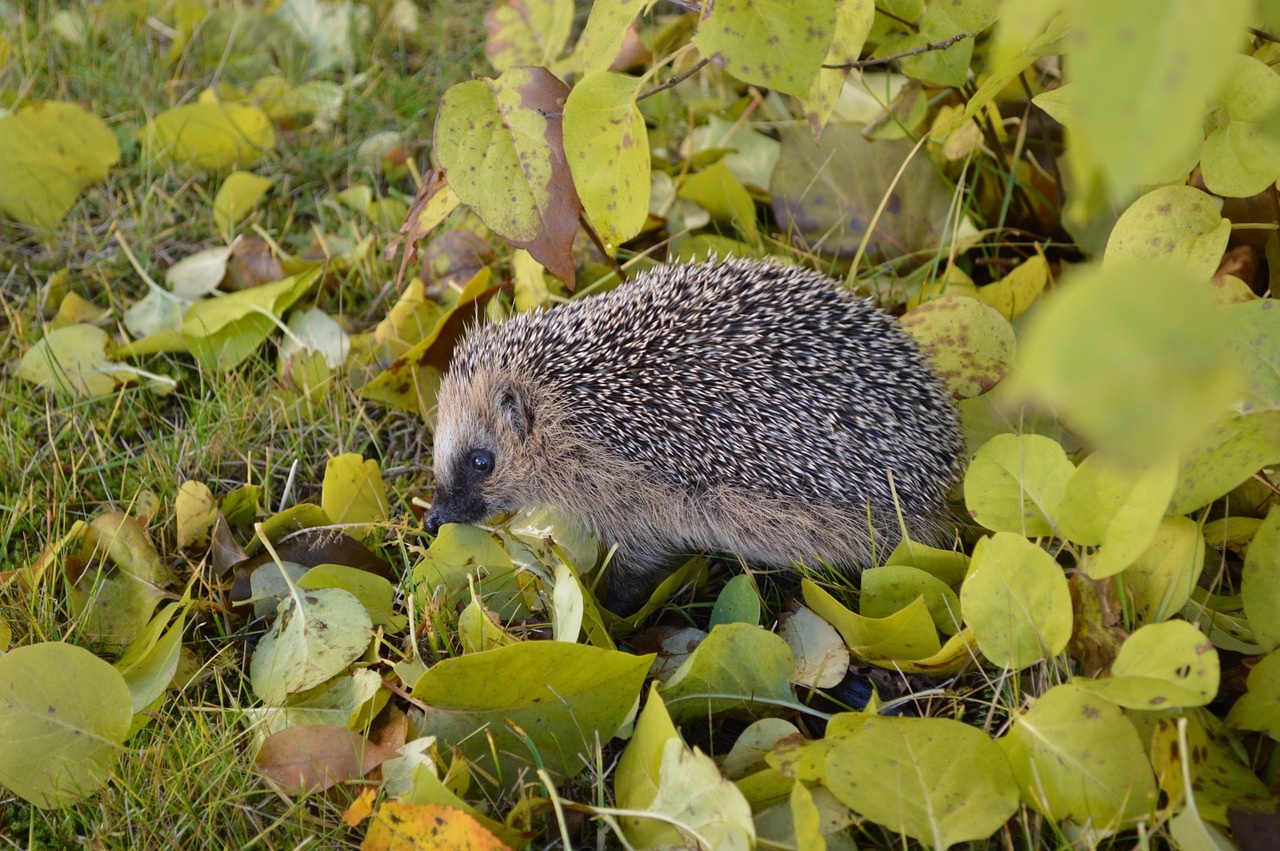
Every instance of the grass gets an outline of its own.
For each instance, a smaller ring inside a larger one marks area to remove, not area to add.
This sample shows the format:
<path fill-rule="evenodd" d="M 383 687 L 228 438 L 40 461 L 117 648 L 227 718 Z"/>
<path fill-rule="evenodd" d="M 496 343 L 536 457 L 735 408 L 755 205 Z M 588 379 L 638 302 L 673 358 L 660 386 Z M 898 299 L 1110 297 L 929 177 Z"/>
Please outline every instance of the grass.
<path fill-rule="evenodd" d="M 203 372 L 185 355 L 149 358 L 144 368 L 178 379 L 177 391 L 163 396 L 138 387 L 96 402 L 67 402 L 17 380 L 13 368 L 54 314 L 49 281 L 64 273 L 70 290 L 118 316 L 146 290 L 115 242 L 119 233 L 153 279 L 194 250 L 221 244 L 209 211 L 218 180 L 157 171 L 142 158 L 134 135 L 152 116 L 228 78 L 198 66 L 189 52 L 173 64 L 164 58 L 169 46 L 161 3 L 148 15 L 120 12 L 127 4 L 0 4 L 0 29 L 11 42 L 11 63 L 0 72 L 0 106 L 12 108 L 35 98 L 79 102 L 109 123 L 125 155 L 104 183 L 86 191 L 55 233 L 46 234 L 0 220 L 0 360 L 8 366 L 0 377 L 0 574 L 29 564 L 80 521 L 111 510 L 135 510 L 150 492 L 158 509 L 149 526 L 160 554 L 176 553 L 174 499 L 181 482 L 197 478 L 219 495 L 250 482 L 265 485 L 267 505 L 278 507 L 293 469 L 289 504 L 316 498 L 327 458 L 350 451 L 379 459 L 395 494 L 420 493 L 427 464 L 420 420 L 369 406 L 340 381 L 308 410 L 267 402 L 279 386 L 273 355 L 266 352 L 230 373 Z M 0 789 L 0 847 L 199 848 L 356 847 L 358 835 L 341 826 L 340 813 L 354 792 L 294 799 L 268 791 L 254 770 L 241 707 L 255 703 L 240 672 L 239 643 L 208 617 L 192 642 L 205 650 L 196 681 L 168 697 L 148 728 L 133 738 L 112 782 L 86 803 L 64 810 L 40 810 Z M 434 109 L 446 87 L 480 68 L 482 1 L 442 0 L 417 7 L 422 17 L 416 33 L 391 26 L 390 3 L 372 3 L 368 32 L 354 38 L 358 79 L 336 72 L 323 77 L 348 86 L 346 107 L 334 126 L 282 132 L 275 151 L 256 170 L 277 183 L 251 222 L 295 252 L 320 235 L 369 229 L 328 199 L 353 183 L 364 182 L 385 193 L 413 194 L 411 178 L 378 182 L 354 163 L 360 141 L 376 132 L 399 131 L 416 160 L 425 162 Z M 29 594 L 12 584 L 0 590 L 0 618 L 13 629 L 13 644 L 78 638 L 56 582 Z M 352 265 L 321 294 L 321 308 L 360 317 L 394 274 L 395 264 L 375 261 Z M 68 21 L 83 22 L 83 42 L 67 38 Z M 178 558 L 171 565 L 184 577 L 197 567 Z"/>

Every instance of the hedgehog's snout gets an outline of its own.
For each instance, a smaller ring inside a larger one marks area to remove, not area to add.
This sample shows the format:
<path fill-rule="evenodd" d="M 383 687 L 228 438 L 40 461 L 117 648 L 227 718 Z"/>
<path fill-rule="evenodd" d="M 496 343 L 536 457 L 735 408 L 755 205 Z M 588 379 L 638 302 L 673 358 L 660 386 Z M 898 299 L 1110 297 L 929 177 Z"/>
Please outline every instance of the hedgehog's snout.
<path fill-rule="evenodd" d="M 442 512 L 434 507 L 432 511 L 425 516 L 424 523 L 425 531 L 429 534 L 434 536 L 438 534 L 440 528 L 445 522 Z"/>

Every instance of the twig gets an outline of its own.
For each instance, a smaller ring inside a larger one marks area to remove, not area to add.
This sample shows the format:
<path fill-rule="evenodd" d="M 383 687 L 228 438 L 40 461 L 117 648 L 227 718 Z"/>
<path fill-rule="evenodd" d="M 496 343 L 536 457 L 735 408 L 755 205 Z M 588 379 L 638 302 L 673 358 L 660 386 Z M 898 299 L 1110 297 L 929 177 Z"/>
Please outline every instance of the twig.
<path fill-rule="evenodd" d="M 636 101 L 644 99 L 654 95 L 662 91 L 673 87 L 698 71 L 710 61 L 710 57 L 704 57 L 686 71 L 676 75 L 665 82 L 637 96 Z"/>
<path fill-rule="evenodd" d="M 846 70 L 861 69 L 867 67 L 883 64 L 927 52 L 946 49 L 964 39 L 972 37 L 969 33 L 959 33 L 937 42 L 929 43 L 907 51 L 887 56 L 840 64 L 825 64 L 820 67 L 825 69 Z"/>

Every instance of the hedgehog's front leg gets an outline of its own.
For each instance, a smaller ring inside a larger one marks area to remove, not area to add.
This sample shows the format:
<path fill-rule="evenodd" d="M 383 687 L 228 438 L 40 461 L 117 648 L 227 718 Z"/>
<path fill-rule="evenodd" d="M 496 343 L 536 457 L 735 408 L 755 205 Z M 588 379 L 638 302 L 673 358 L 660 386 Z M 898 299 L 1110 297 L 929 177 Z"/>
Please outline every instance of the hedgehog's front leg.
<path fill-rule="evenodd" d="M 619 543 L 608 562 L 606 578 L 609 610 L 624 617 L 635 613 L 646 602 L 656 585 L 678 560 L 678 554 L 674 552 L 660 552 L 648 547 L 642 549 Z"/>

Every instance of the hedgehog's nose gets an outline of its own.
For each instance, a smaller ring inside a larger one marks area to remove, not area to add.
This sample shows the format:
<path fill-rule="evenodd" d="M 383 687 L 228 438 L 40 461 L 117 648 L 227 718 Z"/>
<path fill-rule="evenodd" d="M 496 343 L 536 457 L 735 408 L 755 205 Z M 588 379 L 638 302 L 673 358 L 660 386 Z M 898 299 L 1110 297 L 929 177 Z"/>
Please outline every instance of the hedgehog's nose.
<path fill-rule="evenodd" d="M 445 522 L 442 513 L 439 509 L 433 509 L 430 513 L 426 515 L 424 522 L 426 532 L 431 535 L 437 535 L 441 525 Z"/>

